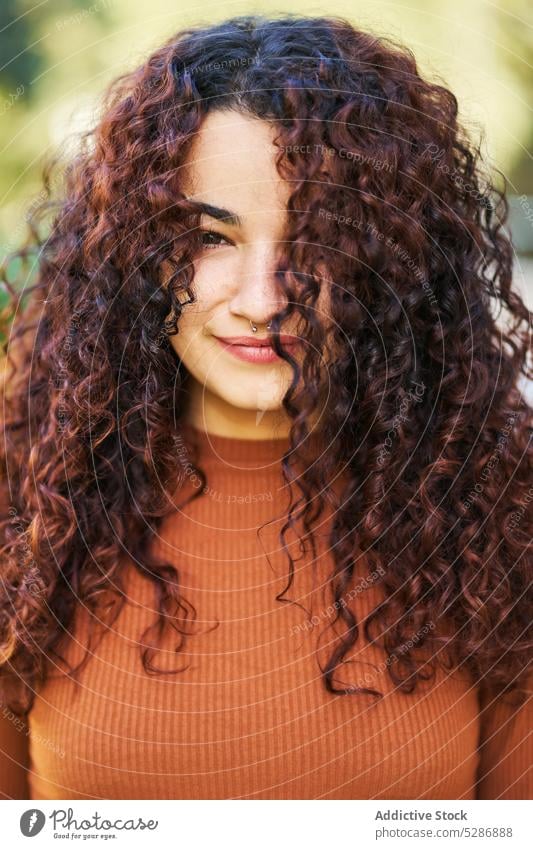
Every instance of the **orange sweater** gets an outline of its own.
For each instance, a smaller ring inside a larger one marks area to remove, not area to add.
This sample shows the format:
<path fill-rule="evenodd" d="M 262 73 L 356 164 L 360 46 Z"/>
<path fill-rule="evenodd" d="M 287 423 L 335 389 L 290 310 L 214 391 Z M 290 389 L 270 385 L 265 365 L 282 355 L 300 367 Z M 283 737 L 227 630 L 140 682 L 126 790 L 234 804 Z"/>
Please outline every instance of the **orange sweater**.
<path fill-rule="evenodd" d="M 328 628 L 321 636 L 317 655 L 317 637 L 328 622 L 330 556 L 327 551 L 328 521 L 317 530 L 318 559 L 313 564 L 310 549 L 295 564 L 295 581 L 285 595 L 306 607 L 275 601 L 287 583 L 288 561 L 277 540 L 287 501 L 279 462 L 287 440 L 261 441 L 212 436 L 187 428 L 187 440 L 198 439 L 200 465 L 206 470 L 208 489 L 194 502 L 168 516 L 154 545 L 158 553 L 178 564 L 184 596 L 194 604 L 202 633 L 190 637 L 182 654 L 158 652 L 155 665 L 188 666 L 185 672 L 148 677 L 143 670 L 138 644 L 141 633 L 154 620 L 155 596 L 151 582 L 126 562 L 125 573 L 128 600 L 112 629 L 108 630 L 81 675 L 79 689 L 50 664 L 52 676 L 39 691 L 29 717 L 31 799 L 131 798 L 192 799 L 430 799 L 531 798 L 533 785 L 528 769 L 531 759 L 532 701 L 516 711 L 501 700 L 485 704 L 465 672 L 437 672 L 437 679 L 410 695 L 401 693 L 391 682 L 383 652 L 360 637 L 342 680 L 373 686 L 386 695 L 381 701 L 362 695 L 333 695 L 325 690 L 317 660 L 326 663 L 337 640 Z M 351 601 L 359 623 L 380 599 L 379 581 L 360 581 Z M 80 607 L 73 636 L 62 651 L 71 662 L 80 662 L 87 637 L 88 615 Z M 298 559 L 298 540 L 290 536 L 290 551 Z M 199 483 L 188 474 L 187 492 Z M 175 635 L 162 645 L 171 650 L 177 640 Z M 255 532 L 276 514 L 278 520 Z"/>

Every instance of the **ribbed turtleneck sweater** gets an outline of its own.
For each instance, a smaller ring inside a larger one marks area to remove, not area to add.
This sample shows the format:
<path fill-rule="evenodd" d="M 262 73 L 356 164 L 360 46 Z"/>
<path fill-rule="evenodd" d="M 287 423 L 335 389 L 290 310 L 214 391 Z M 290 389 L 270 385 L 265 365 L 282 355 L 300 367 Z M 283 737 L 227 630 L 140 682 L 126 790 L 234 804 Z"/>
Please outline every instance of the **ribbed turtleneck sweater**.
<path fill-rule="evenodd" d="M 328 590 L 333 560 L 328 545 L 328 530 L 334 508 L 314 528 L 318 554 L 300 548 L 296 529 L 287 536 L 287 545 L 295 561 L 293 581 L 288 590 L 289 562 L 278 537 L 289 500 L 279 461 L 287 446 L 286 438 L 265 441 L 212 435 L 186 425 L 180 450 L 185 480 L 180 494 L 202 488 L 201 496 L 185 504 L 180 498 L 153 540 L 154 552 L 177 567 L 181 592 L 197 611 L 194 631 L 178 654 L 173 653 L 178 636 L 174 631 L 153 659 L 155 666 L 185 671 L 150 675 L 143 668 L 139 647 L 142 632 L 155 620 L 158 607 L 153 582 L 128 560 L 122 574 L 127 602 L 82 669 L 78 687 L 50 660 L 48 680 L 39 689 L 29 717 L 31 799 L 428 799 L 531 798 L 533 787 L 530 773 L 532 702 L 516 710 L 501 697 L 490 700 L 461 670 L 445 671 L 438 665 L 435 679 L 406 694 L 392 683 L 384 650 L 364 640 L 362 630 L 337 685 L 369 686 L 383 693 L 383 699 L 352 693 L 340 696 L 326 690 L 318 661 L 325 667 L 339 638 L 330 626 L 335 613 Z M 382 598 L 378 573 L 359 570 L 348 600 L 359 624 Z M 80 606 L 62 655 L 73 664 L 83 659 L 92 617 Z M 196 447 L 196 459 L 208 478 L 204 488 L 188 463 Z M 280 594 L 293 603 L 276 600 Z"/>

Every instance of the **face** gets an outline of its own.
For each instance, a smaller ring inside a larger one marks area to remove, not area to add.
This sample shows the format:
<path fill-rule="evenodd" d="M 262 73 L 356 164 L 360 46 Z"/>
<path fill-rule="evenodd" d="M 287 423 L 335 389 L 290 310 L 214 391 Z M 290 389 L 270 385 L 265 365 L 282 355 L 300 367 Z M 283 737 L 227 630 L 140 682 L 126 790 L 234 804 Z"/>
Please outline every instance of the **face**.
<path fill-rule="evenodd" d="M 288 432 L 288 422 L 281 401 L 292 379 L 292 365 L 276 356 L 271 347 L 251 347 L 248 343 L 268 339 L 267 323 L 284 304 L 283 295 L 277 291 L 274 276 L 276 259 L 285 237 L 287 221 L 286 205 L 291 186 L 279 177 L 275 165 L 274 127 L 265 121 L 228 110 L 219 110 L 208 115 L 193 143 L 183 173 L 183 191 L 191 200 L 210 206 L 201 214 L 200 225 L 204 246 L 194 262 L 194 303 L 184 306 L 178 324 L 179 333 L 169 339 L 188 374 L 188 420 L 203 430 L 224 435 L 263 438 Z M 298 314 L 291 317 L 291 326 L 281 326 L 281 341 L 292 357 L 302 360 L 304 343 L 297 335 Z M 253 333 L 251 322 L 258 328 Z"/>

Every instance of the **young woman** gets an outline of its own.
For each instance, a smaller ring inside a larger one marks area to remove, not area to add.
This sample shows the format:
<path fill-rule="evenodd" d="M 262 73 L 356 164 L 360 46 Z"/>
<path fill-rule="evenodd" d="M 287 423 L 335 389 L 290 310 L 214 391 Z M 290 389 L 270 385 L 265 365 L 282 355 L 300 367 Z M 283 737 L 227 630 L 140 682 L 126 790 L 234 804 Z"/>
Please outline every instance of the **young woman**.
<path fill-rule="evenodd" d="M 504 230 L 506 198 L 484 171 L 479 152 L 457 123 L 457 102 L 450 90 L 421 78 L 411 52 L 353 27 L 342 18 L 278 18 L 242 17 L 180 33 L 111 87 L 100 121 L 67 171 L 48 232 L 32 224 L 38 275 L 25 302 L 11 278 L 13 324 L 4 323 L 7 355 L 2 403 L 3 510 L 0 593 L 1 792 L 11 798 L 361 798 L 420 799 L 529 798 L 531 653 L 531 410 L 521 393 L 530 345 L 530 314 L 512 285 L 512 246 Z M 30 262 L 31 243 L 19 255 Z"/>

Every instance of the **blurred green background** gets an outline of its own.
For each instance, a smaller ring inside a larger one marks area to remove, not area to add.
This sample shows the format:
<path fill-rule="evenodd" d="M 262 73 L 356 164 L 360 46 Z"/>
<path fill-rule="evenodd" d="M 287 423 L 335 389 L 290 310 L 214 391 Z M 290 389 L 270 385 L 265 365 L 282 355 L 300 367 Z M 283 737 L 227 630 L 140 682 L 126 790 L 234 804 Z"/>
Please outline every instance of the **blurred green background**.
<path fill-rule="evenodd" d="M 517 283 L 531 307 L 533 300 L 533 117 L 531 108 L 533 84 L 533 21 L 531 0 L 501 0 L 499 5 L 481 0 L 412 0 L 408 3 L 373 0 L 332 0 L 324 4 L 259 2 L 181 3 L 169 0 L 0 0 L 0 148 L 2 152 L 0 178 L 0 260 L 19 245 L 26 233 L 26 220 L 41 191 L 40 175 L 44 157 L 58 148 L 67 153 L 77 131 L 92 125 L 103 89 L 113 77 L 141 62 L 161 41 L 186 25 L 214 22 L 237 14 L 294 12 L 309 15 L 331 14 L 346 17 L 356 25 L 403 42 L 414 50 L 421 72 L 451 88 L 459 99 L 461 118 L 481 144 L 488 161 L 499 168 L 507 177 L 512 208 L 510 227 L 519 257 L 516 267 Z"/>

